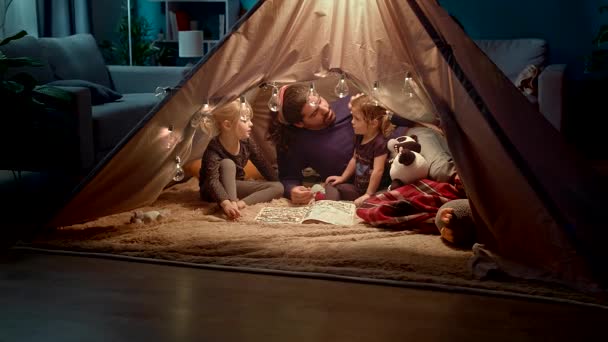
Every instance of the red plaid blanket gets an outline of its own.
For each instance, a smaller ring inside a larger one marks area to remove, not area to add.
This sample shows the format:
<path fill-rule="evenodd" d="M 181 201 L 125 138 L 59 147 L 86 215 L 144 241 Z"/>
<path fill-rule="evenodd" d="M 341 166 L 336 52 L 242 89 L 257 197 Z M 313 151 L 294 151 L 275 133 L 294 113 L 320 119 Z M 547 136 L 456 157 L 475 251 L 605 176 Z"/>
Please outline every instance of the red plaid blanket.
<path fill-rule="evenodd" d="M 371 197 L 367 200 L 356 210 L 356 214 L 366 222 L 374 226 L 386 226 L 404 229 L 419 229 L 422 223 L 434 223 L 434 219 L 440 206 L 449 201 L 454 199 L 463 198 L 462 193 L 454 186 L 448 183 L 441 183 L 426 179 L 423 179 L 387 192 L 381 193 Z"/>

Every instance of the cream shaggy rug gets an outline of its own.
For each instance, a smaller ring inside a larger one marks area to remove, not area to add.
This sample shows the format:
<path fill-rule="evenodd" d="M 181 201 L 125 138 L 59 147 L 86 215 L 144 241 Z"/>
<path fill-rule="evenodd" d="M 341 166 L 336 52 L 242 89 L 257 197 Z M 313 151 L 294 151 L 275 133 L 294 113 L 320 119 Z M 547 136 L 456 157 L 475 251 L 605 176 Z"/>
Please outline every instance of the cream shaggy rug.
<path fill-rule="evenodd" d="M 62 250 L 104 253 L 193 263 L 277 270 L 319 273 L 386 280 L 448 285 L 458 287 L 472 288 L 597 303 L 597 298 L 555 285 L 507 278 L 488 280 L 474 280 L 467 264 L 472 251 L 455 249 L 444 244 L 438 235 L 426 235 L 403 231 L 389 230 L 368 226 L 362 223 L 351 226 L 339 226 L 324 224 L 272 224 L 255 222 L 254 218 L 263 206 L 289 206 L 287 199 L 275 200 L 271 203 L 259 204 L 245 208 L 242 219 L 237 222 L 226 221 L 217 206 L 202 202 L 199 197 L 197 179 L 193 179 L 165 190 L 153 205 L 139 209 L 143 211 L 158 210 L 166 212 L 166 217 L 161 220 L 148 223 L 129 223 L 134 212 L 127 212 L 105 217 L 89 222 L 38 234 L 25 246 Z"/>

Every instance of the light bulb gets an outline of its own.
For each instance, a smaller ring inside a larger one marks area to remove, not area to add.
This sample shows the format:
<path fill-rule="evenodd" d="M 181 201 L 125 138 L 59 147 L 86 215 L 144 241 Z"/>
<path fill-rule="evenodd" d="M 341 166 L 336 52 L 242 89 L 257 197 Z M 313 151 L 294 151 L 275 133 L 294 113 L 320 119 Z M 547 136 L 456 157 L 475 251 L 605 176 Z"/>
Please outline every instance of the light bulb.
<path fill-rule="evenodd" d="M 252 117 L 252 113 L 251 109 L 244 96 L 240 96 L 240 105 L 239 114 L 240 120 L 245 122 L 251 119 Z"/>
<path fill-rule="evenodd" d="M 155 90 L 155 96 L 161 99 L 165 97 L 169 92 L 171 88 L 170 87 L 166 87 L 158 86 Z"/>
<path fill-rule="evenodd" d="M 200 110 L 194 113 L 190 121 L 191 127 L 195 128 L 200 125 L 201 121 L 207 116 L 211 113 L 211 108 L 208 101 L 201 107 L 201 109 Z"/>
<path fill-rule="evenodd" d="M 345 75 L 341 74 L 340 78 L 337 85 L 336 85 L 334 90 L 336 95 L 340 98 L 342 98 L 348 95 L 349 94 L 349 90 L 348 86 L 346 82 Z"/>
<path fill-rule="evenodd" d="M 412 85 L 413 80 L 410 73 L 408 71 L 405 76 L 403 88 L 403 91 L 408 99 L 412 99 L 415 95 L 415 91 Z"/>
<path fill-rule="evenodd" d="M 378 106 L 380 103 L 378 99 L 379 97 L 379 82 L 377 81 L 375 81 L 373 85 L 372 93 L 372 97 L 375 105 Z"/>
<path fill-rule="evenodd" d="M 177 155 L 175 159 L 176 167 L 175 173 L 172 179 L 177 182 L 178 182 L 184 179 L 185 175 L 185 173 L 181 165 L 181 158 L 178 156 Z"/>
<path fill-rule="evenodd" d="M 270 99 L 269 98 L 268 105 L 269 109 L 273 112 L 277 112 L 279 108 L 280 105 L 279 100 L 279 88 L 273 85 L 272 92 Z"/>
<path fill-rule="evenodd" d="M 166 129 L 165 135 L 166 133 L 165 139 L 166 149 L 171 149 L 177 144 L 178 140 L 178 136 L 176 132 L 174 132 L 174 127 L 175 126 L 171 125 Z"/>
<path fill-rule="evenodd" d="M 314 83 L 311 83 L 310 86 L 307 97 L 308 103 L 311 107 L 316 107 L 319 105 L 320 101 L 320 97 L 315 88 Z"/>

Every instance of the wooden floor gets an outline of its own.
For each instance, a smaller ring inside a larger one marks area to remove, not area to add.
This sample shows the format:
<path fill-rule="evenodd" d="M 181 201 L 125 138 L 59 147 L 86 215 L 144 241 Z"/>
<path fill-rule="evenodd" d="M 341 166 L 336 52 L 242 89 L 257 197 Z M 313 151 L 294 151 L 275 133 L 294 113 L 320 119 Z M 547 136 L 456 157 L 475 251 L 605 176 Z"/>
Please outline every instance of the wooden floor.
<path fill-rule="evenodd" d="M 84 257 L 52 255 L 25 251 L 7 251 L 0 258 L 0 341 L 469 341 L 563 341 L 608 340 L 608 310 L 597 308 L 514 299 L 334 281 L 219 271 Z"/>

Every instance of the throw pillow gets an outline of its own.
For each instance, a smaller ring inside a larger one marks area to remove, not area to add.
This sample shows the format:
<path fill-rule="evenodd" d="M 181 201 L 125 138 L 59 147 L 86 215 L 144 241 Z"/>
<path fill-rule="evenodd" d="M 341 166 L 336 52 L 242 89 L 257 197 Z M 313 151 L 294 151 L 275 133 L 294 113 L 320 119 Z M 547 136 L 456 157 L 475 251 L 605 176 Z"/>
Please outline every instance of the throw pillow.
<path fill-rule="evenodd" d="M 48 85 L 57 86 L 61 86 L 84 87 L 89 89 L 91 94 L 91 100 L 93 105 L 97 105 L 115 101 L 122 98 L 123 95 L 105 86 L 84 80 L 79 80 L 59 80 L 47 83 Z"/>

